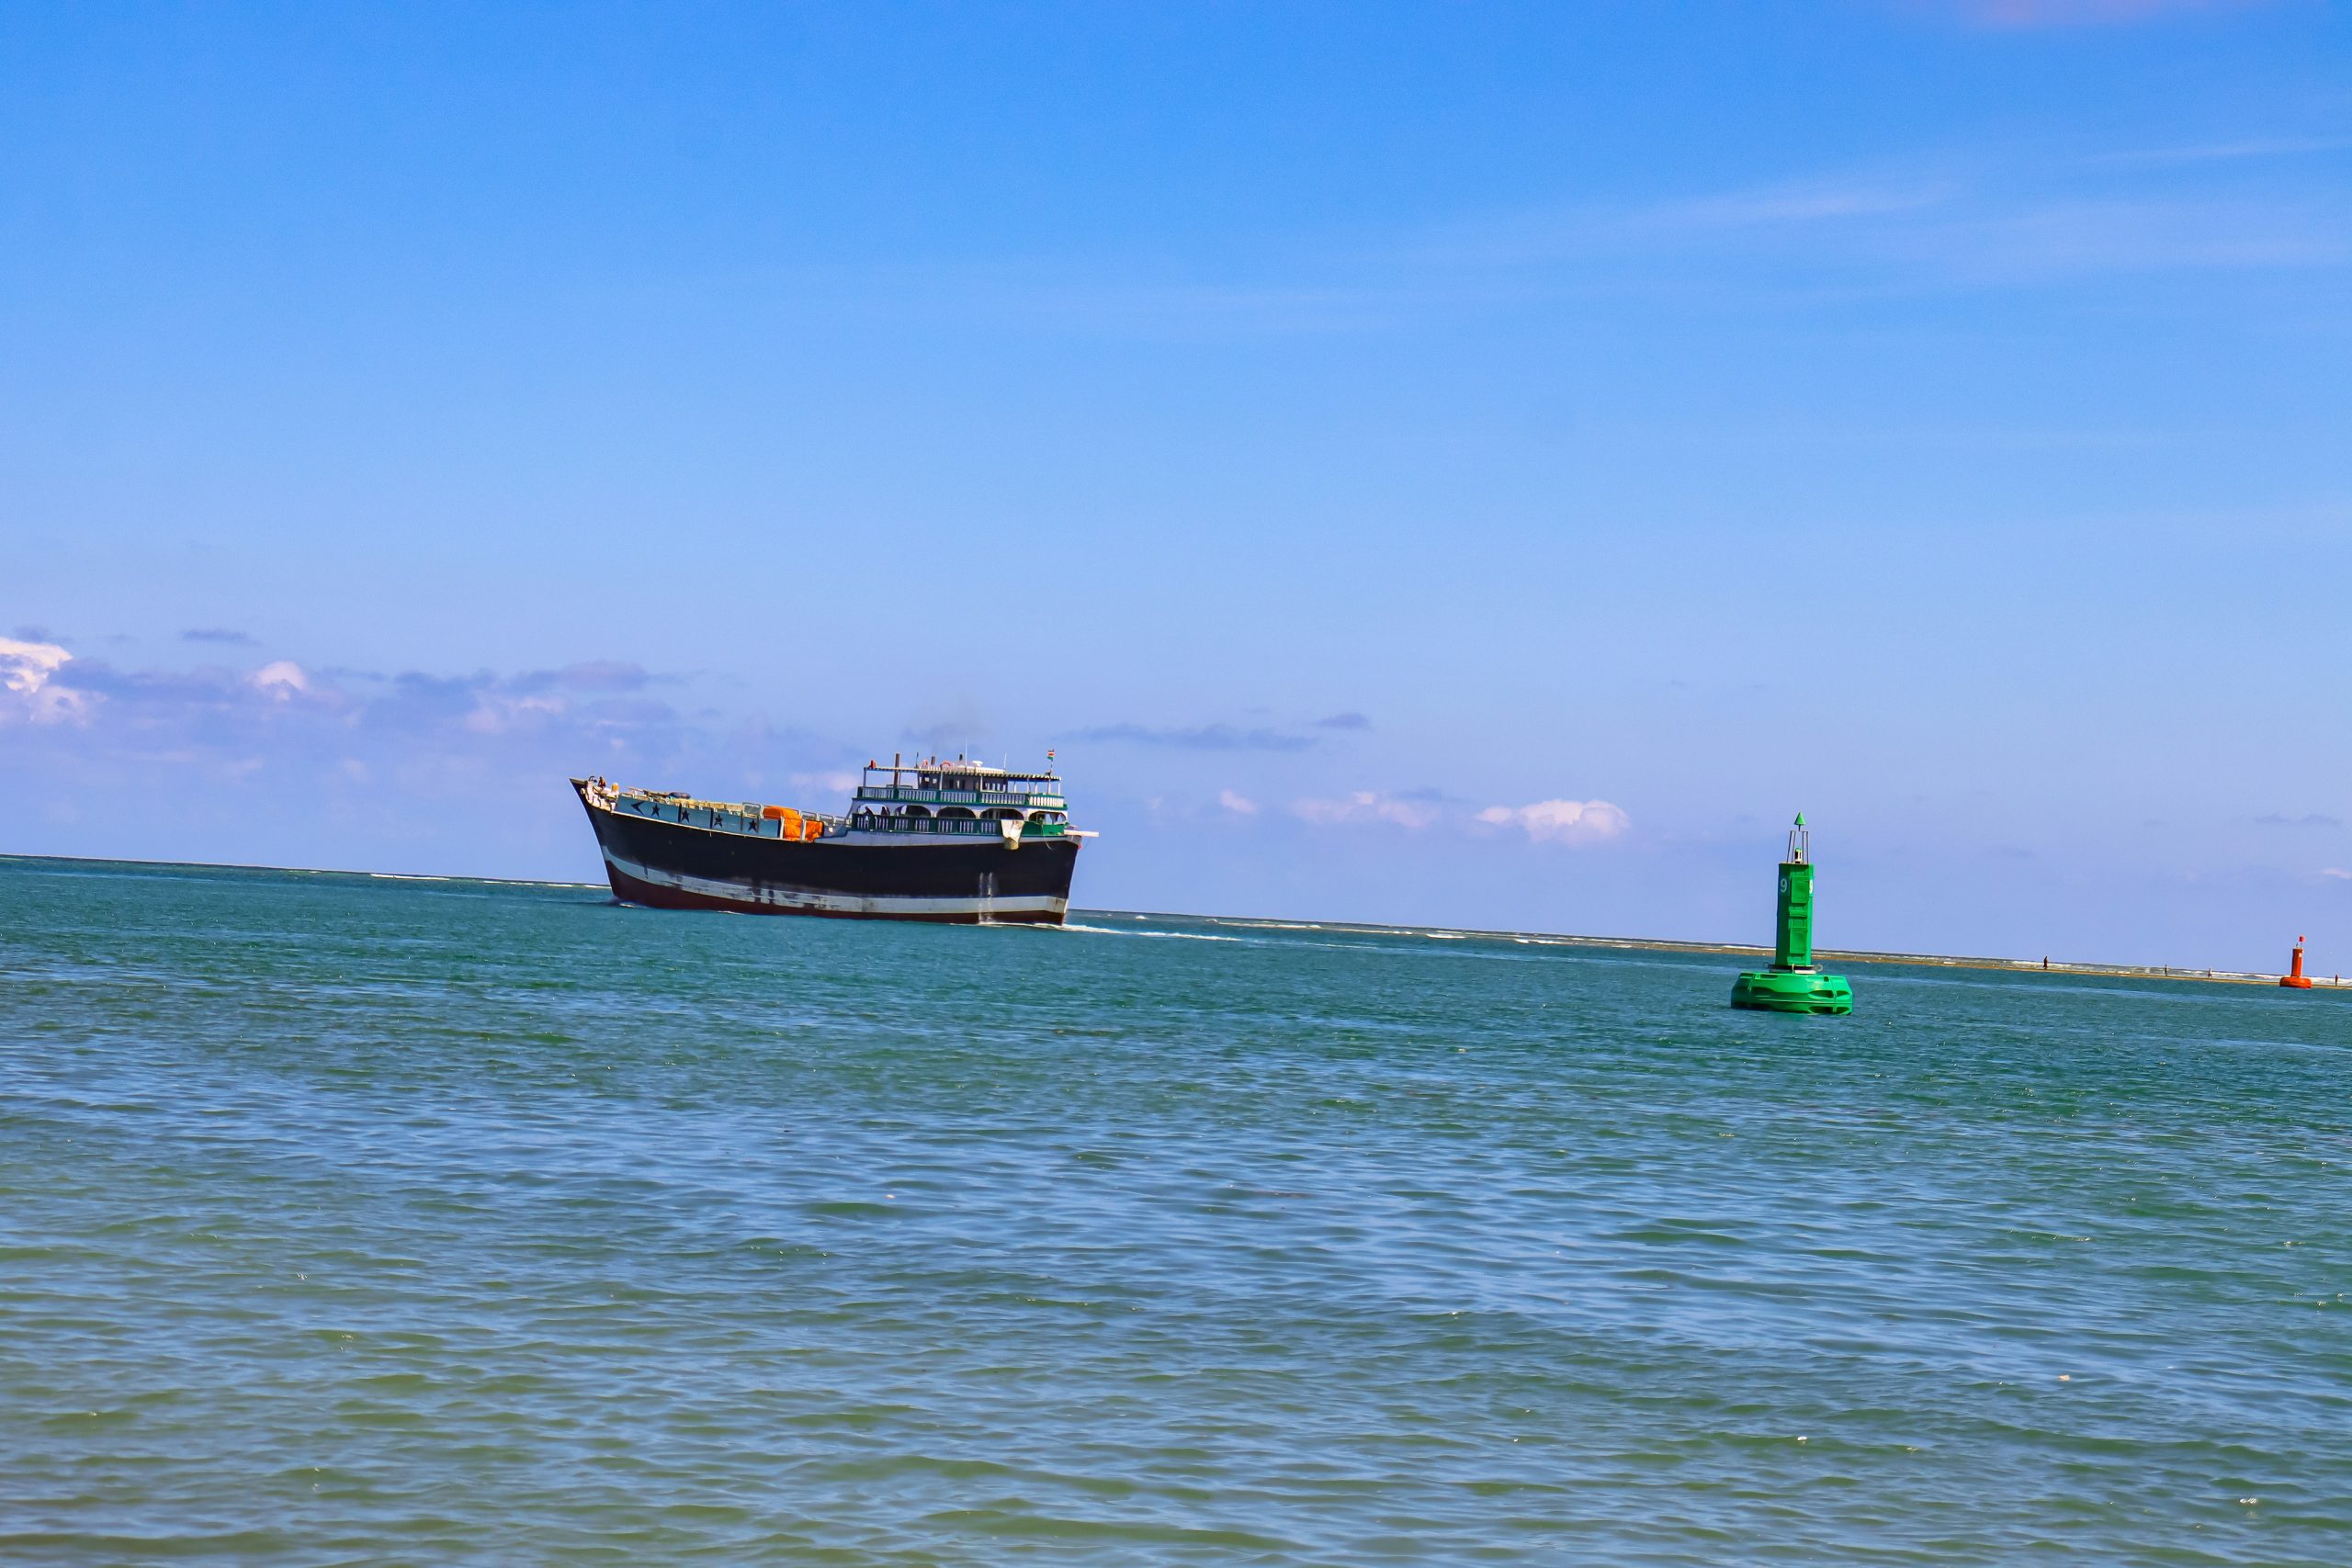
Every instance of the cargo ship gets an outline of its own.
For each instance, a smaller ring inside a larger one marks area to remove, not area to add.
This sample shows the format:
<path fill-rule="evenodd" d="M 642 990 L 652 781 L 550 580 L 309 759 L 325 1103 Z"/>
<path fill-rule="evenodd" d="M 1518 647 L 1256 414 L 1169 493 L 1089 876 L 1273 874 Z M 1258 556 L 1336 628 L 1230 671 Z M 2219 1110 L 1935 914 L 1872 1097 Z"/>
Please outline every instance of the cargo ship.
<path fill-rule="evenodd" d="M 624 788 L 599 777 L 571 780 L 598 840 L 613 895 L 623 902 L 657 908 L 967 923 L 1062 924 L 1084 831 L 1071 826 L 1059 776 L 1051 771 L 1019 773 L 966 760 L 868 761 L 846 812 L 833 816 L 772 805 L 710 801 L 678 792 Z"/>

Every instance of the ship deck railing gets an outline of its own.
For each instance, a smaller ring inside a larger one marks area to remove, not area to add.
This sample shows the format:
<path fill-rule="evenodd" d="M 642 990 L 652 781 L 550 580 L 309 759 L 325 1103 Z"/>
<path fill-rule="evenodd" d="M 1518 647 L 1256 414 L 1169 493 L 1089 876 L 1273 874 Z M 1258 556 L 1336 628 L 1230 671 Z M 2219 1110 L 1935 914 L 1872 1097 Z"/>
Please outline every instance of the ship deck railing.
<path fill-rule="evenodd" d="M 1001 837 L 1003 818 L 910 818 L 874 814 L 865 826 L 858 826 L 858 816 L 852 816 L 850 831 L 862 832 Z M 1023 839 L 1059 837 L 1068 836 L 1071 829 L 1066 822 L 1021 822 Z"/>
<path fill-rule="evenodd" d="M 904 803 L 1040 808 L 1060 808 L 1066 802 L 1061 795 L 1008 791 L 963 791 L 923 788 L 910 785 L 895 786 L 862 785 L 854 797 L 859 802 Z"/>
<path fill-rule="evenodd" d="M 783 838 L 783 821 L 767 816 L 765 804 L 718 802 L 683 795 L 616 789 L 604 798 L 608 809 L 631 818 L 765 838 Z M 850 819 L 843 815 L 801 810 L 796 814 L 797 821 L 816 820 L 828 836 L 850 832 Z"/>
<path fill-rule="evenodd" d="M 608 808 L 629 818 L 752 837 L 783 839 L 783 823 L 764 814 L 767 807 L 758 803 L 714 802 L 684 795 L 615 790 L 607 798 Z M 1019 818 L 903 816 L 860 809 L 850 814 L 799 812 L 799 821 L 819 821 L 824 837 L 836 837 L 854 832 L 989 838 L 1002 838 L 1004 820 L 1017 820 L 1023 840 L 1068 837 L 1073 830 L 1067 821 L 1039 821 Z"/>

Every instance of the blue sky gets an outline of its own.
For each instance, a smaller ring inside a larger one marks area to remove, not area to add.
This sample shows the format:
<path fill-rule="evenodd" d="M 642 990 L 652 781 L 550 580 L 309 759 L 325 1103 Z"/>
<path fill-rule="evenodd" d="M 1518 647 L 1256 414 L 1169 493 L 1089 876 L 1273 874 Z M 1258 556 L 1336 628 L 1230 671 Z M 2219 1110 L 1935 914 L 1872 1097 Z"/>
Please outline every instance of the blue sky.
<path fill-rule="evenodd" d="M 2352 797 L 2343 589 L 2352 570 L 2352 17 L 2318 4 L 1856 0 L 1815 6 L 6 6 L 0 27 L 0 850 L 586 878 L 597 870 L 567 772 L 819 806 L 867 755 L 934 743 L 1024 761 L 1057 747 L 1091 844 L 1078 893 L 1093 904 L 1738 940 L 1764 936 L 1781 824 L 1799 806 L 1816 822 L 1827 943 L 2267 966 L 2303 931 L 2324 972 L 2352 959 Z"/>

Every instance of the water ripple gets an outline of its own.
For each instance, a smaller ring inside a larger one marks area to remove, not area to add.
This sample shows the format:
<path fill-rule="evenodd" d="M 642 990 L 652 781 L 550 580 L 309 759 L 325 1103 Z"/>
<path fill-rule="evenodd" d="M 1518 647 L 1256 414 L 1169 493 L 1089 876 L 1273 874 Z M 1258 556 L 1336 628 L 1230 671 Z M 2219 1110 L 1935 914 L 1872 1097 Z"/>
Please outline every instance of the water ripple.
<path fill-rule="evenodd" d="M 1850 1020 L 1732 1013 L 1729 961 L 1300 923 L 1094 916 L 1063 934 L 648 915 L 569 887 L 0 861 L 0 1557 L 10 1561 L 952 1562 L 2340 1562 L 2352 1530 L 2352 1133 L 2343 999 L 2156 983 L 1862 968 Z"/>

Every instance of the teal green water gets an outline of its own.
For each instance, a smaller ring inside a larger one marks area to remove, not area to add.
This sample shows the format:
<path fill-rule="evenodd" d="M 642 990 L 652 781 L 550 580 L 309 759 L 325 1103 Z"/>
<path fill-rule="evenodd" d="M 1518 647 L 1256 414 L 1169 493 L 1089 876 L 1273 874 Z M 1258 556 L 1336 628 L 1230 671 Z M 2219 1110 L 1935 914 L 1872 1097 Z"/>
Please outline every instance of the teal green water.
<path fill-rule="evenodd" d="M 0 860 L 0 1561 L 1519 1563 L 2352 1562 L 2352 1013 L 2338 996 L 1853 966 L 1860 1010 L 1849 1020 L 1735 1013 L 1725 1003 L 1737 960 L 1607 953 L 1489 940 L 1091 915 L 1075 931 L 944 929 L 634 911 L 579 888 Z"/>

